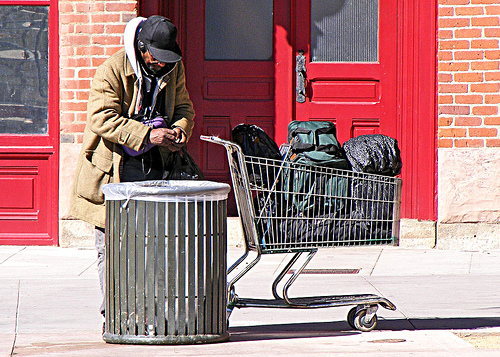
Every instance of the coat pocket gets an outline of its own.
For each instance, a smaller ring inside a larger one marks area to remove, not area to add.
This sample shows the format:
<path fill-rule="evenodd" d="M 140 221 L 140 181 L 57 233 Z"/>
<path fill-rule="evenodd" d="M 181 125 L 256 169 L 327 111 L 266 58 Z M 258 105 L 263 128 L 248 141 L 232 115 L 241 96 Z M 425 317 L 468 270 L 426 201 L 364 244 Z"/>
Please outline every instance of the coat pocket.
<path fill-rule="evenodd" d="M 78 195 L 96 204 L 104 204 L 104 195 L 102 192 L 102 186 L 110 182 L 113 163 L 112 160 L 106 158 L 92 151 L 87 151 L 85 156 L 82 161 L 82 165 L 76 189 Z"/>

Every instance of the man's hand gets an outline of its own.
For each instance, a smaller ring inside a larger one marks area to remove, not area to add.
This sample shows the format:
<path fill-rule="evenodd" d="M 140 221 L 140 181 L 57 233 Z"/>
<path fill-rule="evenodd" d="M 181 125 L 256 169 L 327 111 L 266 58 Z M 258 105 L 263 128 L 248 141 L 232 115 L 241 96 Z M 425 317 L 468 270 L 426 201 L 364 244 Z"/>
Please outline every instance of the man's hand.
<path fill-rule="evenodd" d="M 177 151 L 181 148 L 186 144 L 186 137 L 180 128 L 169 129 L 165 128 L 158 128 L 156 129 L 152 129 L 150 133 L 149 138 L 150 143 L 156 145 L 160 146 L 164 146 L 168 148 L 172 151 Z"/>

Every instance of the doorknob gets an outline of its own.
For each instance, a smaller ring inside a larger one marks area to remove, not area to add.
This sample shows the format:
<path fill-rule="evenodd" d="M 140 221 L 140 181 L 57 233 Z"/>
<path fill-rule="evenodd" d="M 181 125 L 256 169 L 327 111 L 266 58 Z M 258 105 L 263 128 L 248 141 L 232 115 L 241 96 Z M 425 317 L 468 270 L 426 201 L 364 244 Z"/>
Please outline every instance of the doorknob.
<path fill-rule="evenodd" d="M 304 51 L 299 49 L 296 59 L 296 101 L 299 103 L 304 103 L 306 99 L 305 85 L 306 77 L 306 59 L 304 55 Z"/>

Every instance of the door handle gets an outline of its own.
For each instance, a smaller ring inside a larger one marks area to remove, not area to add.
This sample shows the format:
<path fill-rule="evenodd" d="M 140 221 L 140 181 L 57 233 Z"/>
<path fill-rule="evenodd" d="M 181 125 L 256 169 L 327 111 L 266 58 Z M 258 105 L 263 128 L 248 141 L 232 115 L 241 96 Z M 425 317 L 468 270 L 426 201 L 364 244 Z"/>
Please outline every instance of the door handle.
<path fill-rule="evenodd" d="M 306 100 L 306 92 L 305 88 L 306 74 L 306 59 L 304 55 L 304 51 L 299 49 L 296 59 L 296 101 L 299 103 L 304 103 Z"/>

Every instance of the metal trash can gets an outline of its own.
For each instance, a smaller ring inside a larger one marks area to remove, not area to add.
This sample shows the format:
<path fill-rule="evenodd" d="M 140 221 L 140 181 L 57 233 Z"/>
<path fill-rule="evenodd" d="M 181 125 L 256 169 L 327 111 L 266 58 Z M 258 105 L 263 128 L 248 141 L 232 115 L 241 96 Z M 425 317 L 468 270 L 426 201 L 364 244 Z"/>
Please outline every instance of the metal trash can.
<path fill-rule="evenodd" d="M 226 315 L 227 292 L 226 279 L 227 262 L 226 258 L 227 246 L 227 195 L 231 187 L 226 184 L 207 181 L 145 181 L 113 184 L 103 186 L 106 202 L 106 320 L 103 340 L 112 343 L 143 344 L 184 344 L 220 342 L 228 339 Z"/>

